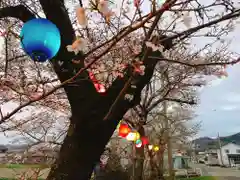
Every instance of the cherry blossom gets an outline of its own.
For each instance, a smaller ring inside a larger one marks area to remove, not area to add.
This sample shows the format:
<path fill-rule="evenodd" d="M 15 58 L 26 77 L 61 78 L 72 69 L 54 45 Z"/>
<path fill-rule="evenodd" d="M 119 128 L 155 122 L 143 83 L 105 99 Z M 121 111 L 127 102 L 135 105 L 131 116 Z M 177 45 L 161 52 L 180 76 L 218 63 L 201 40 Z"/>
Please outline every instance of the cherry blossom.
<path fill-rule="evenodd" d="M 7 31 L 6 31 L 1 32 L 0 30 L 0 36 L 4 36 L 3 37 L 7 34 Z"/>
<path fill-rule="evenodd" d="M 77 6 L 76 10 L 76 14 L 79 25 L 83 26 L 84 27 L 88 26 L 87 25 L 87 19 L 85 13 L 85 9 L 83 7 Z"/>
<path fill-rule="evenodd" d="M 75 52 L 73 53 L 77 54 L 81 51 L 85 51 L 86 47 L 86 43 L 87 43 L 85 39 L 81 38 L 78 37 L 73 43 L 74 44 L 66 46 L 67 50 L 70 52 Z"/>
<path fill-rule="evenodd" d="M 106 0 L 100 0 L 98 4 L 98 10 L 103 14 L 105 14 L 109 12 L 108 3 Z"/>
<path fill-rule="evenodd" d="M 42 96 L 43 93 L 41 92 L 35 92 L 31 93 L 29 97 L 31 100 L 35 100 Z"/>
<path fill-rule="evenodd" d="M 134 97 L 133 95 L 129 94 L 125 94 L 124 99 L 127 100 L 132 101 Z"/>
<path fill-rule="evenodd" d="M 146 46 L 150 48 L 154 51 L 158 51 L 162 52 L 163 50 L 163 46 L 159 45 L 161 46 L 157 46 L 151 42 L 148 41 L 144 44 L 146 44 Z"/>
<path fill-rule="evenodd" d="M 108 1 L 104 0 L 100 0 L 98 4 L 98 9 L 102 14 L 105 18 L 105 19 L 108 24 L 110 21 L 111 16 L 114 14 L 109 8 L 108 5 Z"/>
<path fill-rule="evenodd" d="M 138 87 L 135 85 L 131 85 L 131 88 L 136 89 Z"/>
<path fill-rule="evenodd" d="M 183 21 L 184 25 L 188 28 L 191 28 L 192 18 L 190 15 L 189 11 L 188 13 L 186 13 L 183 17 Z"/>
<path fill-rule="evenodd" d="M 92 81 L 94 85 L 94 86 L 99 93 L 103 93 L 106 92 L 106 89 L 104 85 L 99 83 L 95 76 L 92 72 L 89 72 L 89 76 Z"/>
<path fill-rule="evenodd" d="M 124 76 L 124 74 L 118 71 L 113 71 L 113 75 L 116 76 L 123 78 Z"/>
<path fill-rule="evenodd" d="M 137 9 L 140 5 L 140 0 L 134 0 L 134 5 Z"/>
<path fill-rule="evenodd" d="M 219 78 L 226 77 L 228 77 L 228 73 L 224 70 L 221 71 L 214 74 L 215 75 Z"/>
<path fill-rule="evenodd" d="M 141 62 L 135 62 L 133 65 L 134 69 L 134 73 L 135 72 L 143 76 L 145 73 L 145 66 L 141 64 L 144 64 Z"/>

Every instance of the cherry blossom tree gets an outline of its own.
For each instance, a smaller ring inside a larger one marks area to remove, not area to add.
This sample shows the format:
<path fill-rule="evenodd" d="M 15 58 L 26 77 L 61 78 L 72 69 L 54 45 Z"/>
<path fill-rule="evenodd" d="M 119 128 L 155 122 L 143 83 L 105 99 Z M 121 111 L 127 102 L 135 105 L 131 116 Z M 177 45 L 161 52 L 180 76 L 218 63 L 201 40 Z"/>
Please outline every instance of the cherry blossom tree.
<path fill-rule="evenodd" d="M 47 179 L 77 179 L 86 180 L 90 178 L 93 169 L 119 122 L 128 110 L 140 104 L 142 91 L 150 82 L 155 72 L 156 68 L 161 67 L 161 63 L 167 64 L 169 68 L 190 72 L 189 77 L 195 76 L 195 72 L 201 71 L 208 75 L 212 73 L 222 74 L 225 65 L 238 63 L 233 54 L 222 47 L 220 52 L 209 49 L 205 51 L 194 50 L 191 39 L 198 36 L 212 37 L 215 41 L 225 43 L 220 39 L 233 27 L 235 20 L 240 14 L 240 10 L 228 1 L 214 1 L 206 5 L 202 4 L 196 0 L 168 0 L 164 2 L 150 1 L 125 1 L 109 2 L 104 0 L 94 1 L 74 1 L 52 0 L 25 1 L 2 0 L 0 6 L 1 29 L 5 42 L 5 46 L 1 63 L 1 85 L 2 103 L 12 100 L 19 103 L 15 110 L 6 113 L 1 111 L 1 125 L 8 129 L 11 118 L 31 105 L 40 105 L 49 107 L 48 111 L 59 110 L 71 113 L 68 123 L 67 134 L 63 140 L 57 160 L 52 167 Z M 19 32 L 24 22 L 39 17 L 45 17 L 57 26 L 61 35 L 61 46 L 57 55 L 47 63 L 32 62 L 19 47 Z M 162 96 L 158 101 L 172 100 L 181 101 L 172 95 L 170 97 Z M 221 12 L 213 10 L 220 6 L 226 8 Z M 150 9 L 145 10 L 142 5 L 149 5 Z M 189 50 L 184 54 L 183 48 Z M 181 77 L 179 73 L 173 75 Z M 47 116 L 45 121 L 49 122 Z"/>

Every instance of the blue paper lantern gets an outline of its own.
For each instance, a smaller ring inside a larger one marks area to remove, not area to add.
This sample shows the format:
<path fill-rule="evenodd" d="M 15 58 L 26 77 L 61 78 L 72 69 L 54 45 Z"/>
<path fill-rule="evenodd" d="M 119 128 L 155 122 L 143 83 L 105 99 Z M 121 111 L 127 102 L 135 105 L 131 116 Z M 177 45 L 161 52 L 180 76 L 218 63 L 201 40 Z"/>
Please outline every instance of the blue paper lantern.
<path fill-rule="evenodd" d="M 48 20 L 46 19 L 41 18 L 37 19 L 33 19 L 25 23 L 21 31 L 20 38 L 21 36 L 21 43 L 22 47 L 27 54 L 35 61 L 43 62 L 54 57 L 56 55 L 60 48 L 61 42 L 61 38 L 59 30 L 55 24 Z"/>

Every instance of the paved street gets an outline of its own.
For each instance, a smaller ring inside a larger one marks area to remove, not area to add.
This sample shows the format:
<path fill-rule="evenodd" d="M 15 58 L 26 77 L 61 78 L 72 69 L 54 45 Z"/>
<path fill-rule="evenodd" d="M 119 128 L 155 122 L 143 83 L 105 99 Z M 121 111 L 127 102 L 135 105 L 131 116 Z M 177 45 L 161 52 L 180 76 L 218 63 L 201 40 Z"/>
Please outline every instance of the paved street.
<path fill-rule="evenodd" d="M 192 164 L 192 167 L 196 168 L 200 168 L 202 170 L 203 176 L 213 176 L 218 177 L 218 180 L 240 180 L 240 170 L 239 170 L 232 168 L 225 168 L 217 167 L 207 166 L 204 164 Z"/>

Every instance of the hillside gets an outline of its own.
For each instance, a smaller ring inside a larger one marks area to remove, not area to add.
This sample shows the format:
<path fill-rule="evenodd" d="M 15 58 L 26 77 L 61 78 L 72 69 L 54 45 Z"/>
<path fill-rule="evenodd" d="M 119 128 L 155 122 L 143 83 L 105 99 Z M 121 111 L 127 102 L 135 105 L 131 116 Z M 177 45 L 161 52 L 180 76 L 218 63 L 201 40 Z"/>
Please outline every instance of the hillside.
<path fill-rule="evenodd" d="M 197 145 L 197 150 L 202 151 L 206 150 L 207 149 L 213 149 L 218 148 L 219 144 L 218 146 L 218 139 L 211 138 L 207 137 L 200 137 L 200 138 L 193 140 L 192 143 Z M 231 136 L 220 137 L 221 143 L 222 145 L 232 142 L 238 144 L 240 144 L 240 133 L 235 133 L 237 134 L 229 135 Z"/>

